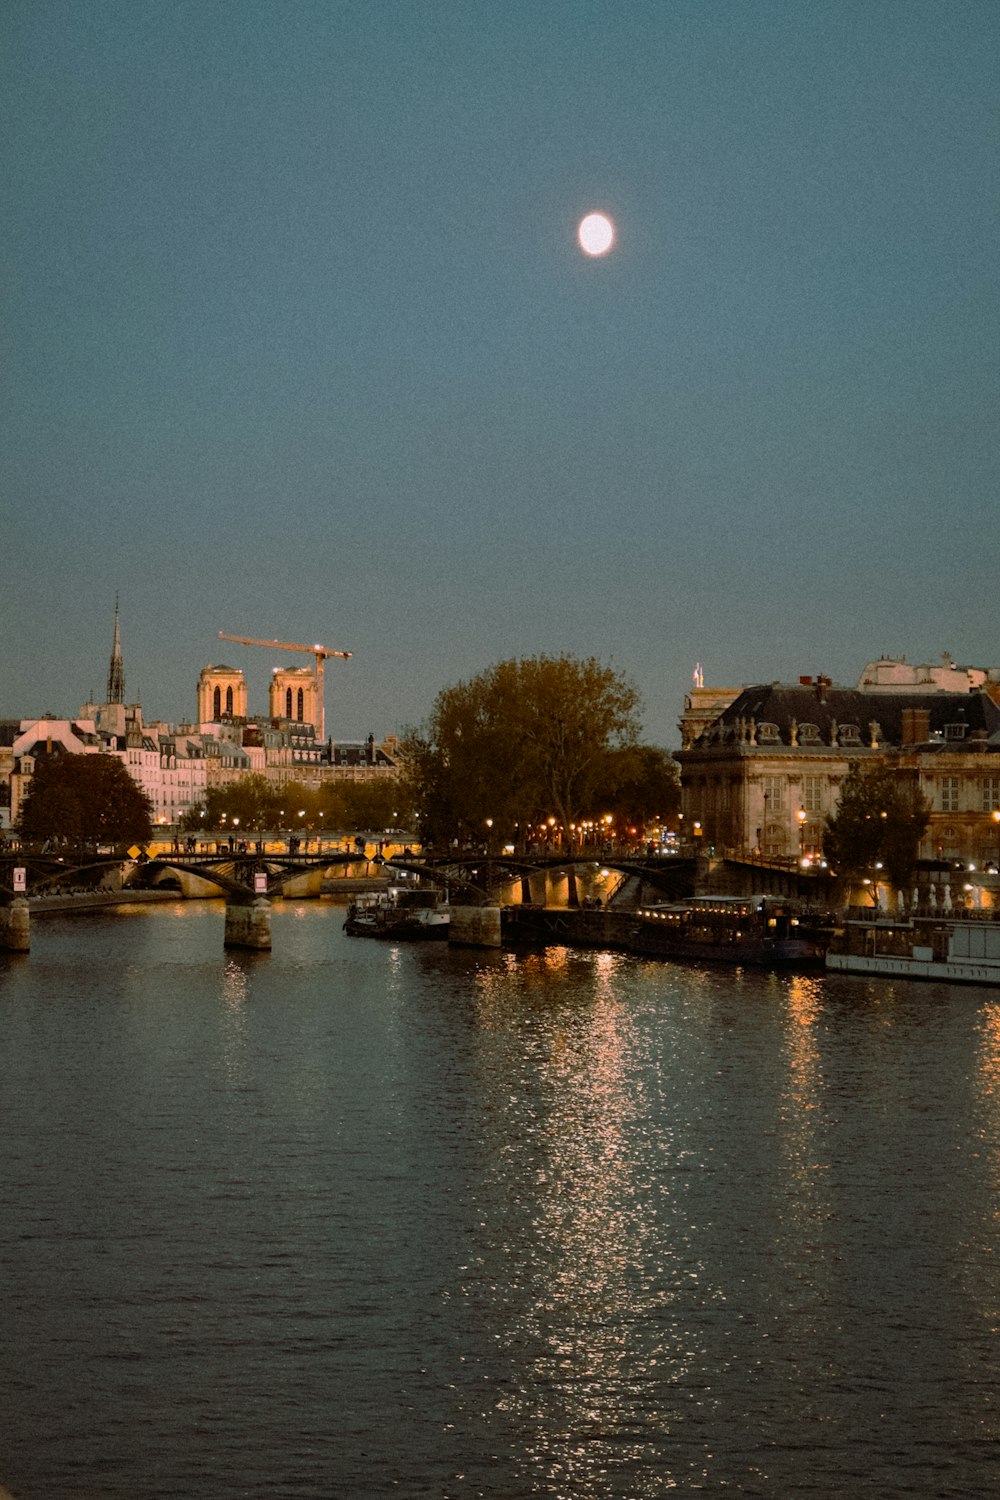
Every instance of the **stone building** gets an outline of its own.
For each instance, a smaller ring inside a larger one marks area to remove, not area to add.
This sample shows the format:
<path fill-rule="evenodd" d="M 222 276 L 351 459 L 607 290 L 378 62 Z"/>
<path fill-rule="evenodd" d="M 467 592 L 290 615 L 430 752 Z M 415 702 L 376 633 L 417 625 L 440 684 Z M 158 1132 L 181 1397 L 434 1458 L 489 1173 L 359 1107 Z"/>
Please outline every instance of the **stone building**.
<path fill-rule="evenodd" d="M 224 722 L 245 721 L 247 717 L 247 687 L 242 670 L 223 665 L 215 666 L 209 664 L 200 673 L 197 688 L 197 720 L 202 732 L 211 732 L 212 727 Z"/>
<path fill-rule="evenodd" d="M 891 691 L 841 688 L 821 676 L 789 684 L 776 683 L 747 687 L 676 758 L 680 764 L 685 835 L 713 848 L 774 858 L 809 858 L 820 855 L 825 818 L 836 810 L 842 782 L 854 764 L 875 761 L 892 764 L 904 775 L 914 778 L 931 805 L 931 818 L 920 856 L 977 862 L 997 857 L 1000 804 L 1000 709 L 986 690 L 954 692 L 898 684 Z"/>
<path fill-rule="evenodd" d="M 316 671 L 308 667 L 274 668 L 269 688 L 269 705 L 271 720 L 284 720 L 291 724 L 317 726 L 323 721 L 319 696 L 320 684 Z"/>

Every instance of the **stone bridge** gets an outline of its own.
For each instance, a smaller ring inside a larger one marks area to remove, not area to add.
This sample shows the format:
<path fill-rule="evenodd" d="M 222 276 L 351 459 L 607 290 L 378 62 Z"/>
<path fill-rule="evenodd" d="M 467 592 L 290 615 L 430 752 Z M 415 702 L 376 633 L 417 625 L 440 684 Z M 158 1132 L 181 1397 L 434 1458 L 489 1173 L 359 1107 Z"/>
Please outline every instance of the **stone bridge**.
<path fill-rule="evenodd" d="M 186 853 L 133 858 L 123 852 L 96 854 L 88 850 L 70 850 L 60 853 L 27 851 L 0 855 L 0 906 L 14 899 L 14 869 L 25 870 L 24 896 L 40 896 L 57 889 L 118 891 L 126 885 L 143 889 L 174 884 L 185 898 L 211 898 L 223 895 L 232 902 L 251 902 L 258 896 L 272 897 L 319 895 L 324 878 L 333 870 L 357 864 L 367 869 L 367 862 L 355 852 L 310 854 L 224 853 Z"/>

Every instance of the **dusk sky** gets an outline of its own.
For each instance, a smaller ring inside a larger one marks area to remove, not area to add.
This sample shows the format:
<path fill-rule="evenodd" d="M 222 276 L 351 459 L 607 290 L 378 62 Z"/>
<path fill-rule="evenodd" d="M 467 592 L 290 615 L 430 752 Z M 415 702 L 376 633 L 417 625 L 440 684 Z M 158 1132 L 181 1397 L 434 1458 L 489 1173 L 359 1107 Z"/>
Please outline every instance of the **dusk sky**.
<path fill-rule="evenodd" d="M 853 685 L 864 662 L 880 654 L 998 666 L 998 131 L 1000 7 L 995 0 L 722 1 L 713 0 L 239 0 L 6 0 L 2 21 L 4 436 L 0 458 L 0 717 L 73 713 L 105 684 L 116 594 L 120 595 L 127 696 L 150 718 L 193 718 L 198 671 L 210 661 L 246 670 L 252 711 L 264 711 L 270 668 L 309 660 L 218 642 L 219 630 L 352 650 L 328 669 L 327 730 L 338 738 L 380 737 L 425 717 L 438 690 L 505 657 L 564 652 L 610 661 L 640 687 L 647 740 L 670 746 L 696 662 L 710 684 L 786 679 L 817 670 Z M 578 220 L 595 208 L 614 218 L 618 239 L 608 255 L 589 259 L 576 244 Z"/>

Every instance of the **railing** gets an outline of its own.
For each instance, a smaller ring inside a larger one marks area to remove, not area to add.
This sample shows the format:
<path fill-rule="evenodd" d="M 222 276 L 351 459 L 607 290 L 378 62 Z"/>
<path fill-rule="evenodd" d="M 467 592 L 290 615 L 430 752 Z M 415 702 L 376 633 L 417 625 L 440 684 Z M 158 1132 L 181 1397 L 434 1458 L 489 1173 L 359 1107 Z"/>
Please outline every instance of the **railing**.
<path fill-rule="evenodd" d="M 950 922 L 989 923 L 1000 921 L 1000 908 L 969 908 L 962 906 L 946 907 L 939 903 L 933 906 L 926 902 L 921 902 L 914 906 L 907 906 L 906 910 L 888 910 L 878 907 L 848 906 L 845 910 L 847 919 L 856 922 L 879 923 L 906 921 L 915 918 L 922 920 L 942 920 Z"/>

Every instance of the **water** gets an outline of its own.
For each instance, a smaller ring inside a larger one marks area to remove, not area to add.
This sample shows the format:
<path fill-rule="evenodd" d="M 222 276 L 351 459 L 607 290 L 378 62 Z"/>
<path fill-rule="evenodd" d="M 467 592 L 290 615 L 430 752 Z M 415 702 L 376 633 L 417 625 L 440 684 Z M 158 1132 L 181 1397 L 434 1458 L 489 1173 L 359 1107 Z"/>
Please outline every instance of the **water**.
<path fill-rule="evenodd" d="M 760 1496 L 986 1496 L 1000 1492 L 1000 1387 L 996 1366 L 1000 1287 L 1000 999 L 983 990 L 705 970 L 562 949 L 532 956 L 393 947 L 343 936 L 340 912 L 323 902 L 275 907 L 272 955 L 224 955 L 219 904 L 183 903 L 89 917 L 35 919 L 30 957 L 0 956 L 0 1479 L 20 1500 L 280 1497 L 556 1497 L 591 1500 L 731 1492 Z"/>

